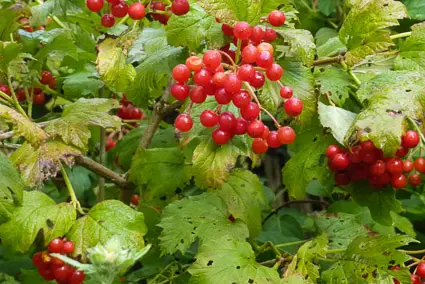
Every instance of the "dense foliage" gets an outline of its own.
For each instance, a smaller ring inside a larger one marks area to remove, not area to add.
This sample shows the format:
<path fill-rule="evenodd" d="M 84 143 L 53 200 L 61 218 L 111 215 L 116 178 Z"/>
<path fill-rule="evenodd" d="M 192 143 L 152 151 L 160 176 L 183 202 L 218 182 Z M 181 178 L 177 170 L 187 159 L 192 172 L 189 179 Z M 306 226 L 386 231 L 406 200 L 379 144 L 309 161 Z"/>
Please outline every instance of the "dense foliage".
<path fill-rule="evenodd" d="M 197 1 L 77 0 L 2 1 L 0 8 L 0 283 L 154 283 L 261 283 L 420 283 L 425 280 L 425 196 L 423 178 L 425 174 L 425 127 L 425 3 L 421 0 L 201 0 Z"/>

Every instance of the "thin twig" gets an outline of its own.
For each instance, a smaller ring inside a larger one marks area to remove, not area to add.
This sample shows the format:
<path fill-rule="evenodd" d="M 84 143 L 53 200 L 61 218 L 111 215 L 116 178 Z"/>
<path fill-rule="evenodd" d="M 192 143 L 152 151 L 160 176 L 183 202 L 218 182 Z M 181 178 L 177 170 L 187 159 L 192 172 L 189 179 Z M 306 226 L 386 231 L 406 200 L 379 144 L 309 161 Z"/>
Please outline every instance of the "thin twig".
<path fill-rule="evenodd" d="M 325 65 L 333 63 L 340 63 L 343 59 L 344 57 L 342 55 L 338 55 L 338 56 L 322 59 L 316 60 L 313 62 L 313 66 Z"/>
<path fill-rule="evenodd" d="M 296 204 L 313 203 L 321 204 L 324 206 L 328 207 L 329 205 L 329 203 L 325 201 L 317 200 L 293 200 L 284 203 L 275 209 L 267 215 L 264 219 L 262 223 L 264 224 L 272 215 L 276 214 L 279 210 L 288 206 L 292 204 Z"/>

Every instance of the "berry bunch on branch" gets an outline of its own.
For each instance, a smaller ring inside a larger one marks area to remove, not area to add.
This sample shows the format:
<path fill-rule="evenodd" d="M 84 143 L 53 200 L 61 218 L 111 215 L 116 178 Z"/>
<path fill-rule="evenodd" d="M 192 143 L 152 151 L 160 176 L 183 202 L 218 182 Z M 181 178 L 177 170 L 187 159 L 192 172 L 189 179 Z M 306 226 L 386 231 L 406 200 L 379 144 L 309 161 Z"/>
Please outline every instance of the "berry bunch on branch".
<path fill-rule="evenodd" d="M 293 93 L 292 89 L 282 84 L 280 80 L 283 76 L 284 70 L 279 64 L 275 63 L 273 46 L 264 40 L 265 33 L 260 26 L 252 27 L 246 22 L 239 22 L 233 27 L 223 25 L 223 32 L 230 35 L 230 30 L 236 40 L 236 50 L 233 57 L 231 53 L 221 50 L 208 50 L 201 56 L 193 55 L 186 59 L 186 63 L 175 66 L 171 74 L 176 82 L 171 88 L 171 94 L 177 100 L 185 100 L 189 98 L 191 103 L 187 112 L 179 115 L 175 121 L 175 127 L 182 132 L 187 132 L 191 130 L 194 122 L 190 114 L 192 104 L 202 104 L 208 96 L 213 96 L 218 104 L 216 109 L 203 111 L 199 118 L 202 125 L 207 128 L 214 128 L 212 139 L 218 145 L 226 144 L 236 135 L 242 135 L 247 134 L 254 139 L 252 146 L 255 153 L 260 154 L 266 152 L 268 148 L 276 148 L 284 144 L 291 144 L 295 139 L 296 134 L 290 126 L 281 126 L 272 114 L 262 106 L 255 92 L 262 88 L 265 83 L 265 78 L 280 86 L 280 95 L 284 102 L 284 109 L 287 115 L 293 117 L 300 115 L 304 106 L 300 99 L 292 97 Z M 285 21 L 285 15 L 279 11 L 272 11 L 268 18 L 272 25 L 283 25 Z M 274 122 L 276 130 L 271 130 L 263 123 L 261 113 L 266 113 Z M 222 106 L 231 103 L 239 109 L 239 116 L 229 111 L 221 111 Z"/>

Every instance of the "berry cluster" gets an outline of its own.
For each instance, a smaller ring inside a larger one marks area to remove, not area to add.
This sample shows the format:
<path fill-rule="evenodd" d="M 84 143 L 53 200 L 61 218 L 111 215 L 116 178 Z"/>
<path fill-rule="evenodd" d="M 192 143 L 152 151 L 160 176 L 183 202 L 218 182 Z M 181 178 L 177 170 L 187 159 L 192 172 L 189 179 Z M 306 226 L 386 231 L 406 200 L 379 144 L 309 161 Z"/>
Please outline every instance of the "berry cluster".
<path fill-rule="evenodd" d="M 55 280 L 61 284 L 80 284 L 84 282 L 85 276 L 84 271 L 79 271 L 65 263 L 61 260 L 57 258 L 50 256 L 49 253 L 56 253 L 68 255 L 72 254 L 74 250 L 74 246 L 73 242 L 65 240 L 66 239 L 56 238 L 50 242 L 48 246 L 47 251 L 39 252 L 33 255 L 32 262 L 37 268 L 39 273 L 45 280 L 50 281 Z"/>
<path fill-rule="evenodd" d="M 22 27 L 25 31 L 30 32 L 34 32 L 34 27 L 31 26 L 28 19 L 24 17 L 19 19 L 19 23 L 22 24 Z M 45 26 L 38 26 L 40 27 L 36 28 L 38 30 L 45 30 Z"/>
<path fill-rule="evenodd" d="M 421 262 L 422 263 L 419 263 L 414 274 L 411 274 L 411 278 L 412 284 L 420 284 L 425 282 L 421 282 L 421 277 L 424 281 L 425 279 L 425 263 Z M 400 282 L 399 281 L 394 279 L 394 283 L 396 284 L 400 284 Z"/>
<path fill-rule="evenodd" d="M 376 188 L 382 188 L 388 184 L 391 184 L 393 188 L 404 188 L 408 182 L 410 185 L 415 187 L 421 184 L 422 180 L 421 175 L 425 173 L 425 159 L 421 157 L 417 158 L 414 162 L 409 158 L 400 160 L 407 155 L 410 149 L 414 148 L 420 143 L 420 137 L 416 131 L 409 130 L 402 138 L 401 148 L 396 153 L 394 157 L 384 157 L 383 151 L 375 147 L 372 141 L 366 141 L 348 150 L 335 145 L 331 145 L 326 149 L 326 154 L 328 158 L 328 166 L 331 171 L 335 172 L 334 176 L 336 184 L 344 186 L 352 182 L 363 180 L 368 180 L 371 185 Z"/>
<path fill-rule="evenodd" d="M 300 99 L 292 97 L 293 93 L 292 89 L 281 84 L 280 80 L 283 74 L 283 68 L 274 62 L 273 47 L 270 43 L 265 42 L 257 41 L 248 41 L 247 45 L 241 49 L 236 51 L 237 56 L 240 52 L 241 60 L 235 60 L 227 53 L 222 50 L 208 50 L 200 57 L 193 55 L 186 59 L 186 63 L 175 66 L 172 72 L 172 76 L 177 82 L 171 86 L 171 95 L 178 100 L 184 100 L 189 97 L 192 103 L 202 104 L 208 96 L 213 96 L 219 105 L 215 110 L 205 110 L 200 116 L 200 122 L 204 127 L 216 129 L 212 132 L 212 138 L 218 146 L 225 144 L 231 140 L 233 136 L 247 134 L 254 139 L 252 146 L 254 152 L 260 154 L 266 152 L 268 148 L 276 148 L 284 144 L 291 144 L 295 138 L 295 131 L 289 126 L 281 127 L 274 117 L 265 109 L 261 105 L 255 93 L 255 89 L 260 89 L 264 85 L 266 77 L 280 86 L 280 94 L 284 101 L 284 109 L 287 115 L 294 117 L 300 115 L 304 106 Z M 256 29 L 245 22 L 238 22 L 232 30 L 234 36 L 238 41 L 236 45 L 240 46 L 241 41 L 249 40 Z M 193 121 L 190 117 L 190 107 L 188 113 L 182 113 L 176 119 L 174 125 L 180 132 L 188 132 L 193 126 Z M 267 113 L 275 123 L 278 131 L 271 131 L 261 120 L 261 111 Z M 284 23 L 285 15 L 279 11 L 272 11 L 269 16 L 271 23 L 280 25 Z M 236 117 L 231 111 L 221 112 L 221 106 L 231 103 L 239 109 L 241 117 Z M 194 84 L 191 89 L 190 83 Z"/>
<path fill-rule="evenodd" d="M 149 11 L 146 11 L 146 7 L 140 2 L 136 2 L 129 5 L 125 1 L 121 0 L 107 0 L 109 6 L 108 10 L 111 13 L 104 14 L 101 19 L 101 22 L 104 27 L 109 28 L 115 25 L 115 18 L 122 18 L 128 15 L 131 19 L 136 20 L 142 20 Z M 155 11 L 163 11 L 166 13 L 158 12 L 151 12 L 153 18 L 165 24 L 168 20 L 169 16 L 168 8 L 166 12 L 166 7 L 163 3 L 159 2 L 153 2 L 151 5 L 151 9 Z M 171 12 L 177 15 L 184 15 L 189 11 L 190 7 L 188 0 L 174 0 L 172 3 L 170 8 Z M 89 10 L 96 13 L 101 12 L 105 5 L 105 0 L 87 0 L 86 5 Z"/>

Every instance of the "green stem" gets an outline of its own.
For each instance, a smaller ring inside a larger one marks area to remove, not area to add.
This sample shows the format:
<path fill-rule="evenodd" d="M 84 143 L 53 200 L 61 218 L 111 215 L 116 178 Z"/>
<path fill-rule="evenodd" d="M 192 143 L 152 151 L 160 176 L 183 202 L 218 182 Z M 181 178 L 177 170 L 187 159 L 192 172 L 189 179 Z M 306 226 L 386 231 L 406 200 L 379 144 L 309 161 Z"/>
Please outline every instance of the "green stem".
<path fill-rule="evenodd" d="M 264 252 L 270 249 L 275 253 L 277 257 L 281 257 L 282 254 L 281 253 L 277 248 L 277 247 L 272 244 L 274 243 L 268 242 L 264 243 L 263 245 L 259 246 L 255 243 L 253 241 L 252 245 L 254 248 L 258 253 L 259 254 Z"/>
<path fill-rule="evenodd" d="M 390 37 L 392 40 L 400 38 L 409 37 L 411 36 L 412 32 L 403 32 L 405 33 L 401 33 L 390 36 Z"/>
<path fill-rule="evenodd" d="M 53 21 L 58 24 L 58 25 L 64 29 L 69 30 L 69 28 L 58 18 L 56 17 L 58 16 L 52 16 Z"/>
<path fill-rule="evenodd" d="M 336 262 L 339 260 L 335 259 L 329 259 L 321 257 L 316 257 L 317 260 L 328 262 Z"/>
<path fill-rule="evenodd" d="M 99 159 L 99 163 L 102 165 L 104 165 L 105 148 L 106 140 L 105 128 L 101 127 L 100 130 L 100 140 Z M 99 189 L 97 193 L 97 198 L 98 202 L 100 202 L 104 200 L 105 190 L 105 179 L 102 177 L 100 177 L 99 180 Z"/>
<path fill-rule="evenodd" d="M 423 254 L 425 253 L 425 249 L 421 249 L 423 250 L 410 251 L 406 250 L 402 250 L 402 252 L 409 254 Z"/>
<path fill-rule="evenodd" d="M 10 76 L 9 77 L 9 73 L 7 76 L 8 85 L 10 89 L 14 103 L 14 104 L 16 108 L 24 117 L 28 118 L 27 114 L 26 113 L 19 103 L 18 99 L 17 98 L 14 90 L 13 87 Z"/>
<path fill-rule="evenodd" d="M 361 84 L 361 81 L 359 79 L 350 68 L 348 71 L 349 74 L 353 79 L 358 86 L 362 85 Z"/>
<path fill-rule="evenodd" d="M 306 242 L 310 240 L 300 240 L 302 241 L 297 241 L 286 243 L 275 245 L 276 248 L 279 248 L 291 246 L 305 243 Z"/>
<path fill-rule="evenodd" d="M 31 90 L 31 96 L 29 93 L 27 88 L 24 88 L 25 95 L 28 103 L 28 115 L 31 119 L 32 115 L 33 98 L 34 93 L 34 89 Z"/>
<path fill-rule="evenodd" d="M 325 253 L 329 254 L 333 254 L 340 253 L 346 251 L 346 249 L 332 249 L 334 250 L 329 250 Z"/>
<path fill-rule="evenodd" d="M 0 95 L 3 99 L 12 104 L 14 103 L 12 98 L 6 94 L 1 91 L 0 90 Z"/>
<path fill-rule="evenodd" d="M 0 102 L 8 106 L 10 106 L 10 103 L 7 101 L 1 98 L 0 97 Z"/>
<path fill-rule="evenodd" d="M 419 127 L 413 119 L 409 117 L 406 117 L 408 120 L 414 127 L 420 136 L 421 138 L 421 143 L 425 142 L 425 138 L 423 134 L 422 133 L 421 129 Z"/>
<path fill-rule="evenodd" d="M 241 44 L 242 42 L 239 38 L 237 41 L 237 48 L 235 58 L 235 62 L 238 63 L 239 61 L 239 60 L 241 53 Z"/>
<path fill-rule="evenodd" d="M 61 172 L 68 190 L 69 194 L 71 198 L 71 203 L 74 207 L 79 213 L 84 215 L 85 214 L 76 196 L 71 183 L 65 169 L 60 161 L 61 171 Z"/>
<path fill-rule="evenodd" d="M 127 15 L 121 19 L 118 23 L 118 25 L 121 25 L 125 23 L 129 18 L 129 16 Z"/>

